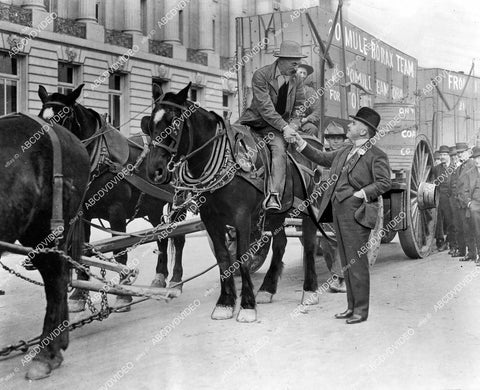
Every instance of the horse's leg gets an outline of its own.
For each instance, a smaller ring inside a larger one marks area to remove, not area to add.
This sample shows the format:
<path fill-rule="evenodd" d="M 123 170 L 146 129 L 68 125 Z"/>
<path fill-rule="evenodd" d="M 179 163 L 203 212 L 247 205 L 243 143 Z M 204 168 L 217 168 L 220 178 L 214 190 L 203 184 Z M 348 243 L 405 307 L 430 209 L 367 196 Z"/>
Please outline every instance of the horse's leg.
<path fill-rule="evenodd" d="M 230 229 L 216 224 L 215 225 L 213 218 L 201 218 L 205 221 L 206 228 L 212 242 L 217 262 L 219 267 L 220 277 L 220 283 L 221 289 L 220 296 L 210 317 L 215 320 L 222 320 L 232 318 L 236 300 L 236 291 L 233 273 L 229 269 L 231 263 L 230 254 L 227 248 L 226 241 L 226 235 Z M 209 223 L 206 221 L 213 221 Z"/>
<path fill-rule="evenodd" d="M 61 349 L 65 350 L 68 345 L 68 313 L 67 300 L 68 264 L 56 254 L 50 254 L 48 255 L 37 255 L 33 261 L 40 273 L 44 281 L 47 304 L 46 312 L 43 329 L 39 346 L 34 346 L 27 356 L 34 356 L 32 362 L 26 375 L 27 379 L 41 379 L 49 376 L 52 370 L 60 366 L 63 360 Z"/>
<path fill-rule="evenodd" d="M 126 214 L 124 204 L 120 202 L 117 202 L 109 207 L 108 212 L 111 229 L 122 232 L 126 232 Z M 119 307 L 132 302 L 132 297 L 128 295 L 122 296 L 118 295 L 116 299 L 114 307 Z M 116 261 L 124 265 L 128 264 L 127 263 L 127 253 L 124 253 L 117 257 L 116 256 Z M 131 307 L 132 306 L 128 306 L 122 309 L 117 309 L 117 312 L 125 312 L 130 311 Z M 122 252 L 125 250 L 118 250 L 113 252 L 115 256 L 118 252 Z M 120 282 L 122 278 L 120 274 Z"/>
<path fill-rule="evenodd" d="M 302 300 L 302 305 L 311 305 L 318 304 L 319 300 L 317 291 L 318 287 L 317 277 L 315 267 L 316 236 L 316 227 L 309 217 L 305 216 L 302 219 L 302 231 L 304 252 L 303 256 L 304 272 L 304 280 Z"/>
<path fill-rule="evenodd" d="M 251 280 L 248 264 L 245 260 L 248 256 L 248 252 L 250 245 L 250 220 L 245 219 L 246 212 L 240 212 L 241 217 L 237 224 L 237 260 L 240 265 L 240 271 L 242 279 L 241 302 L 241 306 L 237 316 L 237 322 L 253 322 L 257 319 L 255 298 L 253 290 L 253 284 Z"/>
<path fill-rule="evenodd" d="M 81 312 L 85 310 L 86 300 L 89 294 L 88 290 L 81 289 L 76 287 L 68 299 L 68 306 L 69 312 L 75 313 L 77 312 Z M 89 242 L 91 233 L 91 227 L 88 223 L 84 223 L 85 238 L 85 242 Z M 85 272 L 76 270 L 78 280 L 89 280 L 89 276 Z M 87 222 L 90 222 L 89 218 Z"/>
<path fill-rule="evenodd" d="M 284 265 L 282 261 L 287 243 L 286 235 L 283 226 L 281 226 L 274 230 L 274 234 L 272 238 L 272 259 L 271 264 L 266 274 L 262 284 L 256 296 L 257 303 L 272 303 L 273 295 L 277 292 L 278 280 L 281 275 Z"/>
<path fill-rule="evenodd" d="M 172 284 L 178 283 L 182 281 L 183 271 L 182 258 L 183 250 L 185 243 L 185 235 L 177 235 L 172 238 L 174 249 L 174 265 L 172 278 L 170 282 Z M 186 214 L 185 210 L 184 212 L 178 213 L 174 213 L 173 216 L 174 220 L 178 222 L 185 220 Z M 183 285 L 180 285 L 176 288 L 182 290 Z"/>
<path fill-rule="evenodd" d="M 168 239 L 157 239 L 158 257 L 157 255 L 156 273 L 154 278 L 151 283 L 151 287 L 158 287 L 162 288 L 166 287 L 166 282 L 168 275 Z M 155 227 L 159 225 L 162 221 L 162 214 L 165 203 L 161 202 L 157 204 L 153 205 L 149 208 L 148 217 L 151 224 Z"/>

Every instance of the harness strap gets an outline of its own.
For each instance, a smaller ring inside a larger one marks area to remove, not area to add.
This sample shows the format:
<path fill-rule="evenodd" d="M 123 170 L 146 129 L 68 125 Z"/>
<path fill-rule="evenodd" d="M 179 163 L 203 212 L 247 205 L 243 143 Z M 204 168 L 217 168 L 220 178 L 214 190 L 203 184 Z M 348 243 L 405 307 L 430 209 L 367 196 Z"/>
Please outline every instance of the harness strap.
<path fill-rule="evenodd" d="M 60 141 L 52 125 L 39 117 L 30 115 L 29 114 L 19 113 L 37 122 L 42 128 L 47 125 L 47 133 L 49 136 L 51 141 L 53 153 L 53 159 L 52 202 L 52 215 L 50 223 L 50 227 L 51 231 L 56 231 L 60 227 L 64 228 L 63 209 L 63 177 L 62 154 Z"/>

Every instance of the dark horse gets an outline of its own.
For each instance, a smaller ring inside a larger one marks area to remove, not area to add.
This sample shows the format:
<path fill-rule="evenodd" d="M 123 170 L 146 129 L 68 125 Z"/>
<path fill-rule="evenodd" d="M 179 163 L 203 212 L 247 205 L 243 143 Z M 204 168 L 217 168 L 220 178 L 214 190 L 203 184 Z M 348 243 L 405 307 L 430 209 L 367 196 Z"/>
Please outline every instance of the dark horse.
<path fill-rule="evenodd" d="M 0 118 L 0 196 L 2 200 L 0 204 L 0 240 L 13 243 L 17 240 L 24 246 L 37 249 L 32 261 L 44 280 L 47 305 L 41 338 L 43 347 L 35 357 L 27 373 L 27 379 L 40 379 L 48 376 L 52 370 L 58 367 L 63 360 L 61 349 L 66 349 L 68 345 L 68 323 L 67 286 L 69 279 L 69 264 L 56 253 L 43 253 L 38 251 L 45 246 L 54 247 L 53 236 L 60 237 L 59 249 L 65 249 L 77 261 L 82 254 L 83 236 L 83 229 L 77 216 L 88 183 L 89 159 L 86 149 L 76 137 L 61 126 L 53 125 L 54 130 L 60 142 L 63 185 L 55 188 L 62 188 L 63 220 L 63 238 L 58 235 L 61 225 L 54 229 L 51 225 L 54 191 L 54 150 L 51 138 L 46 132 L 45 127 L 34 118 L 21 114 L 13 114 Z M 0 246 L 0 254 L 7 248 Z M 44 343 L 47 337 L 52 341 Z M 56 206 L 60 204 L 58 195 Z"/>
<path fill-rule="evenodd" d="M 214 191 L 199 191 L 207 200 L 200 205 L 200 214 L 213 243 L 215 255 L 220 269 L 221 283 L 221 293 L 212 315 L 212 319 L 227 319 L 232 317 L 237 296 L 233 276 L 230 269 L 239 267 L 242 280 L 241 299 L 241 307 L 236 321 L 245 322 L 256 321 L 256 301 L 247 263 L 243 257 L 247 252 L 251 243 L 251 233 L 254 233 L 262 211 L 263 192 L 236 173 L 233 179 L 212 184 Z M 169 180 L 173 166 L 182 167 L 185 163 L 193 182 L 209 171 L 211 162 L 227 156 L 229 148 L 223 156 L 215 156 L 216 140 L 223 142 L 217 132 L 220 117 L 195 105 L 186 99 L 190 84 L 176 94 L 167 92 L 163 97 L 161 88 L 154 88 L 155 105 L 148 128 L 152 142 L 152 147 L 147 159 L 147 172 L 150 178 L 164 183 Z M 288 213 L 268 215 L 265 229 L 273 231 L 274 237 L 272 262 L 257 296 L 258 302 L 269 303 L 276 292 L 278 280 L 283 266 L 282 259 L 286 242 L 283 223 Z M 303 218 L 304 265 L 304 302 L 317 303 L 318 299 L 315 293 L 318 287 L 314 261 L 316 226 L 307 218 Z M 293 185 L 295 196 L 301 199 L 305 199 L 299 174 L 294 169 L 293 178 Z M 236 252 L 232 250 L 226 237 L 231 236 L 232 232 L 236 237 Z"/>
<path fill-rule="evenodd" d="M 85 199 L 85 204 L 83 217 L 88 221 L 94 218 L 99 218 L 109 221 L 111 229 L 120 232 L 126 232 L 127 219 L 148 216 L 149 221 L 154 227 L 162 222 L 163 209 L 166 201 L 144 194 L 135 186 L 124 180 L 119 180 L 119 170 L 107 163 L 100 163 L 94 173 L 95 177 L 88 189 Z M 39 87 L 38 93 L 43 105 L 39 116 L 47 120 L 60 113 L 66 108 L 70 114 L 63 116 L 61 124 L 82 140 L 93 139 L 93 142 L 88 143 L 87 149 L 91 157 L 96 149 L 96 141 L 99 141 L 102 121 L 98 113 L 81 105 L 76 102 L 84 85 L 83 84 L 67 95 L 56 93 L 49 95 L 43 86 Z M 152 284 L 159 287 L 165 287 L 168 274 L 168 239 L 162 239 L 157 242 L 159 251 L 156 269 L 156 276 Z M 175 251 L 174 255 L 175 261 L 171 283 L 181 282 L 183 272 L 182 265 L 182 254 L 185 241 L 185 236 L 175 236 L 173 240 Z M 136 164 L 143 150 L 141 136 L 134 136 L 128 139 L 128 159 L 123 166 L 131 166 Z M 83 311 L 85 306 L 86 291 L 78 289 L 71 295 L 69 302 L 70 311 Z M 143 159 L 135 174 L 146 180 L 146 162 Z M 121 306 L 132 301 L 130 296 L 118 296 L 115 306 Z M 121 264 L 126 264 L 128 254 L 124 251 L 117 259 Z M 86 223 L 86 241 L 90 236 L 90 226 Z M 174 218 L 182 219 L 184 215 L 174 215 Z M 79 278 L 86 279 L 86 275 L 79 273 Z M 112 127 L 109 131 L 119 132 Z M 111 188 L 106 193 L 105 188 Z M 126 311 L 131 307 L 127 306 Z"/>

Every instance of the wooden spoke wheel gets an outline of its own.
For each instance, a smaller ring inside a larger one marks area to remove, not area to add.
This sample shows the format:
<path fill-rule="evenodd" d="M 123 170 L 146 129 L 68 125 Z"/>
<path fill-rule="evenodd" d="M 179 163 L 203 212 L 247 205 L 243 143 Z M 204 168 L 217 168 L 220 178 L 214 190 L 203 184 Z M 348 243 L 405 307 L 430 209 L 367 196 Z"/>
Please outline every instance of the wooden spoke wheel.
<path fill-rule="evenodd" d="M 434 179 L 432 170 L 433 166 L 433 155 L 432 150 L 426 138 L 419 136 L 413 157 L 410 170 L 407 174 L 406 207 L 407 229 L 399 232 L 400 243 L 405 254 L 413 259 L 426 257 L 430 254 L 434 241 L 437 216 L 437 211 L 438 199 L 436 186 L 432 183 Z"/>

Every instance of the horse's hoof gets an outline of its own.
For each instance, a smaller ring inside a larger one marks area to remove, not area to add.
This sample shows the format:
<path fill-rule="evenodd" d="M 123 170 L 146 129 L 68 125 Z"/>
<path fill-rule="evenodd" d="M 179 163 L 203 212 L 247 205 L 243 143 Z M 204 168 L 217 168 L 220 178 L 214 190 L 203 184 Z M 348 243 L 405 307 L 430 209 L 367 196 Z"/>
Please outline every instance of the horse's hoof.
<path fill-rule="evenodd" d="M 117 296 L 116 300 L 113 306 L 113 307 L 117 313 L 129 312 L 131 310 L 131 306 L 123 307 L 121 307 L 132 302 L 132 300 L 133 300 L 131 296 Z"/>
<path fill-rule="evenodd" d="M 169 288 L 178 290 L 180 294 L 182 293 L 183 289 L 183 284 L 177 284 L 182 282 L 180 281 L 176 282 L 170 281 L 169 284 Z"/>
<path fill-rule="evenodd" d="M 241 308 L 237 316 L 237 320 L 238 322 L 247 323 L 255 322 L 257 320 L 256 309 L 245 309 Z"/>
<path fill-rule="evenodd" d="M 38 359 L 36 360 L 34 359 L 28 370 L 26 374 L 26 379 L 33 380 L 37 380 L 49 377 L 52 371 L 60 366 L 64 358 L 60 355 L 56 355 L 53 359 L 47 361 Z"/>
<path fill-rule="evenodd" d="M 68 302 L 68 306 L 69 312 L 73 313 L 82 312 L 85 310 L 86 302 L 86 300 L 84 299 L 69 299 Z"/>
<path fill-rule="evenodd" d="M 223 306 L 217 305 L 214 309 L 211 315 L 211 319 L 216 320 L 224 320 L 229 319 L 233 317 L 233 314 L 234 308 L 230 306 Z"/>
<path fill-rule="evenodd" d="M 270 293 L 266 291 L 258 291 L 256 297 L 256 303 L 261 304 L 267 304 L 272 302 L 273 298 L 273 294 Z"/>
<path fill-rule="evenodd" d="M 166 287 L 166 283 L 165 276 L 162 274 L 156 274 L 155 277 L 151 283 L 151 287 L 165 288 Z"/>
<path fill-rule="evenodd" d="M 319 303 L 319 296 L 318 292 L 307 291 L 303 291 L 301 303 L 303 305 L 315 305 Z"/>

